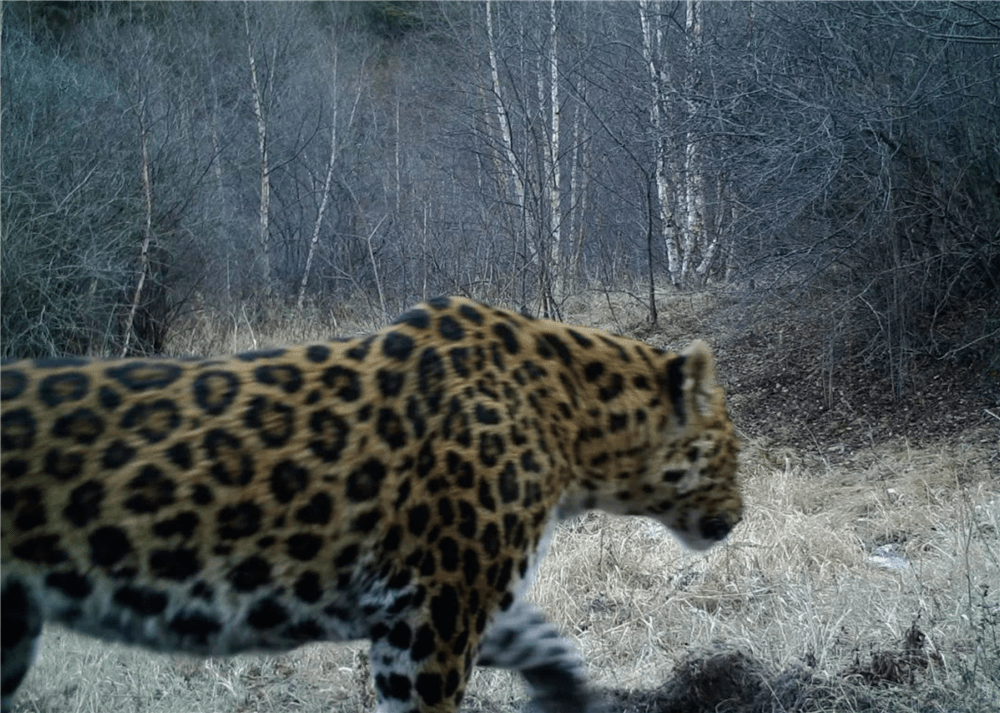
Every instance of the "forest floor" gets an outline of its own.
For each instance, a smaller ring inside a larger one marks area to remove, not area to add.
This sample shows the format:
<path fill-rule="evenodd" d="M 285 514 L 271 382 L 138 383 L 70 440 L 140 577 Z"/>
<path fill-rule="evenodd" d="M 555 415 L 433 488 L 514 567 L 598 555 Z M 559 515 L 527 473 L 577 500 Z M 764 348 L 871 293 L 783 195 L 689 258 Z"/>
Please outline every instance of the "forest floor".
<path fill-rule="evenodd" d="M 1000 417 L 996 386 L 963 369 L 929 369 L 901 399 L 895 399 L 875 370 L 861 363 L 834 382 L 820 370 L 822 335 L 800 324 L 756 320 L 714 295 L 662 296 L 660 325 L 650 328 L 637 301 L 618 293 L 581 298 L 568 304 L 565 320 L 638 336 L 654 345 L 678 349 L 696 336 L 713 342 L 735 422 L 743 439 L 742 474 L 747 516 L 725 544 L 704 555 L 688 554 L 652 521 L 589 514 L 559 530 L 529 596 L 580 646 L 596 689 L 606 700 L 609 713 L 826 713 L 854 711 L 953 713 L 993 713 L 1000 708 Z M 16 699 L 14 711 L 76 712 L 365 712 L 374 708 L 365 644 L 316 644 L 279 656 L 247 656 L 210 660 L 163 656 L 97 642 L 48 626 L 35 664 Z M 286 341 L 323 338 L 322 330 L 354 334 L 370 327 L 340 319 L 334 328 L 321 322 L 255 333 L 238 325 L 204 333 L 227 334 L 225 343 L 188 341 L 173 350 L 200 353 L 247 349 Z M 471 713 L 514 713 L 526 700 L 522 684 L 510 673 L 478 669 L 462 709 Z"/>

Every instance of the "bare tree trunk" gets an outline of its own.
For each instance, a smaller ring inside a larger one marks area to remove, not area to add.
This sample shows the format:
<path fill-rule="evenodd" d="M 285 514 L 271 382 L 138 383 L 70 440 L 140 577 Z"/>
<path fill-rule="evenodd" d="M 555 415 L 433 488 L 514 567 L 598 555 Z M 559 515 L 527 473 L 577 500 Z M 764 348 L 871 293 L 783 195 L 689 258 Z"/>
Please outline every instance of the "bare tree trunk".
<path fill-rule="evenodd" d="M 331 122 L 330 147 L 329 159 L 322 192 L 322 198 L 314 225 L 302 278 L 300 282 L 297 301 L 297 307 L 300 311 L 303 307 L 306 287 L 319 239 L 322 221 L 328 204 L 334 169 L 339 151 L 337 134 L 339 110 L 338 95 L 338 56 L 336 45 L 334 45 L 334 56 L 331 97 L 333 104 L 333 110 Z M 357 91 L 347 124 L 348 129 L 353 125 L 353 121 L 362 91 L 362 83 L 359 82 Z"/>
<path fill-rule="evenodd" d="M 557 303 L 565 296 L 565 271 L 563 267 L 561 237 L 561 207 L 559 154 L 560 142 L 560 114 L 558 84 L 559 78 L 558 69 L 556 1 L 551 0 L 550 7 L 549 56 L 550 103 L 551 121 L 549 138 L 545 155 L 546 175 L 549 181 L 549 262 L 548 269 L 552 277 L 550 281 L 552 297 Z"/>
<path fill-rule="evenodd" d="M 666 250 L 669 277 L 674 284 L 678 284 L 681 276 L 681 256 L 670 208 L 671 199 L 667 167 L 668 162 L 665 117 L 666 107 L 663 90 L 666 81 L 662 68 L 662 33 L 655 16 L 659 9 L 659 0 L 639 0 L 639 12 L 643 38 L 643 55 L 649 71 L 653 97 L 650 113 L 652 128 L 654 133 L 655 173 L 659 214 L 662 234 Z"/>
<path fill-rule="evenodd" d="M 519 163 L 515 155 L 509 117 L 505 107 L 500 81 L 496 48 L 496 41 L 492 17 L 492 0 L 487 0 L 485 5 L 488 43 L 488 54 L 491 77 L 491 87 L 495 103 L 495 107 L 500 143 L 508 165 L 506 172 L 499 164 L 499 158 L 496 159 L 498 174 L 506 188 L 506 175 L 510 177 L 510 182 L 513 187 L 513 203 L 515 210 L 519 211 L 523 223 L 527 223 L 527 208 L 525 200 L 525 185 L 518 169 Z"/>
<path fill-rule="evenodd" d="M 141 299 L 146 277 L 149 271 L 149 251 L 152 238 L 152 195 L 150 165 L 148 150 L 148 129 L 145 119 L 145 97 L 136 106 L 135 112 L 138 120 L 141 152 L 141 180 L 145 204 L 145 219 L 143 240 L 141 249 L 137 283 L 126 322 L 121 357 L 128 355 L 136 315 Z M 137 79 L 137 87 L 141 80 Z"/>
<path fill-rule="evenodd" d="M 270 181 L 268 155 L 267 130 L 262 89 L 258 78 L 252 42 L 249 18 L 248 1 L 244 0 L 243 4 L 248 58 L 254 111 L 257 122 L 260 163 L 259 241 L 261 253 L 262 275 L 265 293 L 271 293 L 273 286 L 273 275 L 270 257 L 269 232 L 269 215 Z"/>

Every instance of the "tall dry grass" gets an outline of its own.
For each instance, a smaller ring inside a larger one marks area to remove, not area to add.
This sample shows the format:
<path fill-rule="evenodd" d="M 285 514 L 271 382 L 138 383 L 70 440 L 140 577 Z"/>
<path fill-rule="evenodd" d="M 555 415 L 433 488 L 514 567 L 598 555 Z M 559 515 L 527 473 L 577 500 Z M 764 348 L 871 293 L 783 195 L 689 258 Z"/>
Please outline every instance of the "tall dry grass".
<path fill-rule="evenodd" d="M 915 445 L 902 441 L 871 446 L 833 464 L 748 438 L 742 464 L 747 516 L 726 544 L 703 556 L 690 555 L 651 521 L 589 514 L 560 528 L 529 594 L 582 650 L 596 688 L 609 692 L 612 710 L 663 713 L 675 711 L 920 711 L 947 713 L 994 713 L 1000 709 L 1000 480 L 997 430 L 983 430 L 953 441 Z M 374 706 L 364 645 L 315 644 L 281 656 L 246 656 L 206 661 L 158 655 L 100 643 L 49 626 L 45 631 L 38 659 L 16 699 L 15 711 L 66 712 L 145 711 L 167 713 L 274 711 L 368 711 Z M 478 670 L 469 689 L 465 710 L 509 713 L 525 702 L 520 680 L 505 672 Z M 214 342 L 187 345 L 193 354 L 265 347 L 333 324 L 317 316 L 284 325 L 276 336 L 237 326 Z M 630 296 L 598 299 L 573 306 L 571 319 L 619 331 L 633 329 L 643 311 Z M 889 570 L 872 558 L 889 551 L 904 567 Z M 700 305 L 691 304 L 694 315 L 681 313 L 675 323 L 696 327 Z M 920 650 L 906 649 L 906 636 L 915 629 L 923 638 Z M 724 678 L 738 669 L 741 684 L 726 689 Z M 712 699 L 713 688 L 726 690 L 727 700 Z"/>

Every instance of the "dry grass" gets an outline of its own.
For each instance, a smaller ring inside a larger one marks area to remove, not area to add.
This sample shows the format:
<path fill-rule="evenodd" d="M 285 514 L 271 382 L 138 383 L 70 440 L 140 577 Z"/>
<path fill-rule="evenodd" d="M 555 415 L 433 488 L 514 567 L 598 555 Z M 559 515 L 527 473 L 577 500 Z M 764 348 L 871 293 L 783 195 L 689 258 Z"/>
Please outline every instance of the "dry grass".
<path fill-rule="evenodd" d="M 1000 475 L 997 468 L 997 430 L 971 433 L 947 443 L 909 444 L 903 441 L 873 445 L 832 463 L 748 436 L 743 467 L 747 517 L 725 545 L 702 557 L 685 553 L 664 531 L 649 521 L 590 514 L 561 528 L 530 594 L 581 648 L 596 686 L 608 694 L 611 709 L 619 713 L 837 711 L 984 713 L 1000 709 Z M 313 645 L 284 655 L 205 661 L 157 655 L 98 643 L 51 627 L 46 630 L 38 660 L 17 697 L 16 711 L 148 711 L 153 712 L 366 711 L 374 706 L 364 645 Z M 506 672 L 477 671 L 464 710 L 510 713 L 525 700 L 520 681 Z M 602 299 L 606 307 L 582 301 L 568 318 L 622 331 L 635 328 L 643 313 L 630 298 Z M 907 562 L 904 569 L 884 569 L 870 558 L 886 544 Z M 251 347 L 233 342 L 189 351 L 201 353 Z M 322 322 L 317 319 L 281 328 L 284 337 Z M 673 334 L 657 333 L 649 341 L 675 339 Z M 280 341 L 257 336 L 258 347 Z"/>

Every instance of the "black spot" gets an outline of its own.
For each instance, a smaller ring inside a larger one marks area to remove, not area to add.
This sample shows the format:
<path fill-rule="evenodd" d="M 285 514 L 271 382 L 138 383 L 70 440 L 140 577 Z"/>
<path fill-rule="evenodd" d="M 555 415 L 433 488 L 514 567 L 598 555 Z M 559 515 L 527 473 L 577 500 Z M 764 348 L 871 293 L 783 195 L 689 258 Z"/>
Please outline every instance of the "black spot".
<path fill-rule="evenodd" d="M 418 675 L 415 685 L 415 689 L 423 700 L 427 707 L 433 707 L 440 703 L 443 698 L 443 681 L 441 675 L 434 673 L 422 673 Z"/>
<path fill-rule="evenodd" d="M 500 415 L 498 410 L 487 406 L 481 403 L 477 403 L 475 409 L 475 414 L 476 420 L 480 423 L 490 425 L 496 424 L 500 422 Z"/>
<path fill-rule="evenodd" d="M 374 337 L 373 335 L 355 343 L 355 345 L 348 349 L 345 353 L 348 358 L 358 361 L 364 360 L 370 350 Z"/>
<path fill-rule="evenodd" d="M 100 406 L 107 411 L 114 411 L 121 405 L 121 396 L 117 391 L 105 385 L 100 387 L 98 391 L 98 398 Z"/>
<path fill-rule="evenodd" d="M 195 378 L 192 387 L 196 404 L 210 415 L 218 415 L 226 411 L 233 403 L 239 391 L 240 386 L 239 381 L 233 373 L 221 370 L 209 370 L 201 373 Z"/>
<path fill-rule="evenodd" d="M 153 550 L 150 555 L 149 564 L 153 576 L 176 581 L 183 581 L 199 572 L 201 568 L 196 549 L 182 547 L 173 550 L 161 549 Z"/>
<path fill-rule="evenodd" d="M 11 457 L 4 460 L 0 468 L 0 480 L 6 480 L 8 483 L 24 476 L 28 471 L 28 464 L 25 460 L 18 458 Z"/>
<path fill-rule="evenodd" d="M 271 582 L 271 568 L 269 563 L 260 556 L 250 556 L 235 567 L 227 574 L 227 579 L 237 591 L 248 592 Z"/>
<path fill-rule="evenodd" d="M 182 512 L 171 518 L 156 523 L 153 528 L 154 534 L 161 538 L 168 538 L 178 535 L 183 539 L 188 539 L 192 537 L 199 523 L 199 518 L 197 514 L 193 512 Z"/>
<path fill-rule="evenodd" d="M 599 388 L 598 396 L 601 401 L 609 401 L 615 399 L 623 392 L 624 386 L 624 381 L 622 375 L 615 373 L 611 375 L 608 385 Z"/>
<path fill-rule="evenodd" d="M 12 551 L 15 557 L 28 562 L 44 565 L 54 565 L 65 561 L 68 557 L 67 553 L 59 546 L 60 537 L 56 535 L 43 535 L 26 540 L 13 547 Z"/>
<path fill-rule="evenodd" d="M 505 592 L 507 589 L 512 575 L 513 563 L 510 558 L 504 560 L 498 576 L 495 583 L 495 589 L 499 592 Z"/>
<path fill-rule="evenodd" d="M 404 622 L 397 622 L 389 633 L 388 638 L 389 643 L 395 648 L 400 649 L 409 649 L 412 641 L 412 631 L 410 626 Z"/>
<path fill-rule="evenodd" d="M 273 448 L 280 447 L 286 444 L 293 434 L 295 429 L 294 416 L 294 409 L 289 405 L 260 396 L 256 396 L 251 400 L 245 412 L 245 422 L 247 427 L 255 431 L 264 446 Z"/>
<path fill-rule="evenodd" d="M 467 304 L 463 304 L 457 309 L 460 315 L 467 320 L 478 326 L 483 324 L 483 317 L 479 310 L 472 306 Z"/>
<path fill-rule="evenodd" d="M 506 351 L 512 355 L 517 354 L 521 349 L 515 334 L 508 324 L 500 322 L 494 325 L 493 330 L 494 334 L 499 337 Z"/>
<path fill-rule="evenodd" d="M 539 355 L 545 358 L 551 358 L 555 355 L 567 366 L 571 365 L 572 361 L 572 356 L 565 344 L 560 338 L 555 335 L 550 333 L 546 333 L 539 338 L 537 342 L 537 348 Z"/>
<path fill-rule="evenodd" d="M 159 443 L 177 429 L 180 424 L 180 416 L 176 405 L 170 399 L 160 399 L 150 403 L 138 403 L 126 411 L 121 420 L 121 428 L 129 430 L 135 429 L 150 443 Z"/>
<path fill-rule="evenodd" d="M 239 438 L 222 429 L 212 429 L 207 432 L 204 439 L 204 447 L 211 462 L 209 470 L 214 479 L 223 485 L 232 486 L 240 486 L 245 485 L 253 479 L 253 461 L 251 456 L 243 451 L 242 443 Z"/>
<path fill-rule="evenodd" d="M 436 636 L 434 630 L 427 624 L 423 624 L 417 631 L 410 653 L 411 658 L 415 663 L 425 659 L 431 655 L 436 649 Z"/>
<path fill-rule="evenodd" d="M 426 505 L 420 504 L 410 509 L 408 516 L 408 528 L 411 534 L 418 537 L 423 534 L 430 520 L 430 510 Z"/>
<path fill-rule="evenodd" d="M 464 338 L 464 329 L 459 322 L 449 315 L 444 315 L 440 318 L 438 327 L 440 335 L 446 340 L 451 341 L 456 341 Z"/>
<path fill-rule="evenodd" d="M 335 566 L 339 569 L 352 567 L 356 561 L 359 553 L 359 547 L 355 543 L 344 548 L 337 556 L 334 560 Z"/>
<path fill-rule="evenodd" d="M 24 372 L 11 368 L 0 371 L 0 400 L 11 400 L 20 396 L 25 390 L 27 386 L 28 380 Z"/>
<path fill-rule="evenodd" d="M 592 340 L 574 329 L 568 329 L 567 332 L 580 347 L 589 348 L 594 344 Z"/>
<path fill-rule="evenodd" d="M 189 469 L 192 465 L 192 454 L 190 449 L 186 442 L 178 442 L 166 450 L 165 453 L 169 461 L 180 469 L 185 470 Z"/>
<path fill-rule="evenodd" d="M 173 503 L 176 486 L 175 482 L 169 478 L 158 468 L 152 465 L 145 465 L 139 473 L 128 482 L 127 489 L 132 493 L 125 500 L 124 505 L 135 513 L 153 513 Z"/>
<path fill-rule="evenodd" d="M 312 412 L 309 423 L 311 432 L 316 436 L 309 440 L 308 444 L 311 451 L 327 463 L 338 461 L 347 443 L 347 439 L 350 432 L 350 427 L 346 420 L 329 410 L 323 409 Z"/>
<path fill-rule="evenodd" d="M 408 359 L 412 353 L 415 345 L 414 341 L 410 336 L 397 331 L 392 331 L 385 335 L 382 344 L 382 350 L 385 356 L 400 361 L 404 361 Z"/>
<path fill-rule="evenodd" d="M 58 589 L 65 595 L 71 598 L 78 599 L 82 599 L 88 596 L 92 590 L 92 585 L 86 577 L 76 572 L 53 572 L 47 575 L 45 581 L 47 587 Z"/>
<path fill-rule="evenodd" d="M 345 494 L 352 502 L 364 502 L 376 497 L 379 493 L 386 474 L 385 467 L 379 460 L 373 458 L 368 460 L 349 474 L 346 481 Z"/>
<path fill-rule="evenodd" d="M 469 429 L 469 419 L 462 407 L 462 403 L 458 397 L 453 397 L 449 403 L 448 412 L 445 418 L 442 429 L 442 436 L 446 439 L 454 440 L 464 446 L 468 446 L 471 441 L 471 433 Z"/>
<path fill-rule="evenodd" d="M 479 558 L 477 553 L 472 548 L 467 548 L 463 554 L 462 568 L 465 580 L 470 587 L 473 586 L 480 571 Z"/>
<path fill-rule="evenodd" d="M 313 620 L 303 620 L 285 629 L 283 636 L 299 642 L 307 642 L 320 640 L 325 638 L 325 633 L 321 626 Z"/>
<path fill-rule="evenodd" d="M 150 588 L 129 585 L 125 585 L 117 589 L 113 597 L 115 602 L 145 616 L 153 616 L 159 614 L 165 610 L 168 603 L 167 597 L 161 592 Z"/>
<path fill-rule="evenodd" d="M 190 587 L 190 595 L 191 597 L 203 599 L 207 601 L 211 601 L 214 595 L 214 589 L 204 581 L 199 580 L 193 583 Z"/>
<path fill-rule="evenodd" d="M 477 528 L 477 518 L 476 509 L 469 503 L 463 500 L 459 502 L 459 523 L 458 528 L 459 532 L 463 537 L 471 539 L 476 536 Z"/>
<path fill-rule="evenodd" d="M 438 547 L 441 556 L 440 560 L 441 566 L 444 570 L 451 572 L 457 570 L 459 566 L 459 553 L 457 544 L 453 538 L 445 537 L 438 542 Z"/>
<path fill-rule="evenodd" d="M 519 482 L 519 475 L 517 468 L 513 462 L 508 461 L 500 474 L 498 485 L 498 490 L 501 500 L 505 503 L 510 503 L 515 501 L 520 497 Z"/>
<path fill-rule="evenodd" d="M 381 519 L 380 511 L 377 508 L 363 513 L 354 518 L 351 524 L 351 530 L 357 532 L 369 532 L 373 530 Z"/>
<path fill-rule="evenodd" d="M 87 394 L 89 383 L 88 377 L 82 373 L 68 373 L 47 376 L 40 383 L 38 395 L 42 402 L 49 407 L 53 407 L 65 402 L 79 400 Z"/>
<path fill-rule="evenodd" d="M 471 372 L 468 364 L 469 356 L 469 350 L 465 347 L 455 347 L 449 351 L 449 357 L 453 368 L 458 375 L 464 378 L 469 376 Z"/>
<path fill-rule="evenodd" d="M 327 493 L 317 493 L 311 498 L 307 504 L 302 507 L 297 511 L 295 516 L 298 521 L 304 524 L 315 524 L 324 525 L 328 523 L 330 519 L 333 505 L 332 499 Z"/>
<path fill-rule="evenodd" d="M 108 568 L 117 564 L 133 550 L 126 535 L 121 529 L 111 526 L 103 526 L 94 531 L 88 538 L 90 546 L 90 559 L 96 566 Z"/>
<path fill-rule="evenodd" d="M 261 511 L 257 505 L 250 501 L 245 501 L 235 505 L 222 508 L 218 515 L 218 534 L 221 539 L 226 540 L 237 539 L 250 536 L 257 533 L 260 529 Z"/>
<path fill-rule="evenodd" d="M 94 412 L 87 408 L 81 408 L 56 419 L 52 429 L 52 435 L 59 438 L 68 438 L 80 444 L 91 445 L 104 432 L 104 421 Z"/>
<path fill-rule="evenodd" d="M 451 305 L 451 298 L 446 295 L 438 295 L 431 298 L 426 303 L 433 308 L 439 311 L 449 309 Z"/>
<path fill-rule="evenodd" d="M 424 443 L 418 454 L 416 464 L 416 473 L 420 478 L 424 478 L 433 471 L 436 463 L 436 458 L 432 447 L 430 441 Z"/>
<path fill-rule="evenodd" d="M 182 612 L 175 616 L 168 624 L 168 628 L 176 634 L 183 637 L 190 637 L 194 643 L 204 646 L 208 644 L 209 640 L 222 629 L 221 624 L 210 616 L 199 612 L 189 613 Z"/>
<path fill-rule="evenodd" d="M 356 371 L 335 364 L 324 371 L 322 381 L 325 386 L 331 389 L 338 398 L 345 402 L 352 402 L 358 399 L 361 393 L 360 379 Z"/>
<path fill-rule="evenodd" d="M 282 504 L 286 504 L 292 500 L 295 495 L 305 490 L 309 481 L 309 475 L 307 470 L 288 460 L 284 460 L 278 463 L 272 470 L 270 478 L 270 485 L 272 493 L 277 501 Z"/>
<path fill-rule="evenodd" d="M 522 507 L 529 508 L 533 505 L 541 500 L 541 489 L 539 484 L 535 481 L 530 481 L 525 484 L 524 493 L 524 497 L 522 503 Z"/>
<path fill-rule="evenodd" d="M 409 700 L 411 693 L 411 680 L 406 676 L 395 673 L 392 673 L 387 676 L 383 674 L 378 674 L 375 678 L 375 683 L 380 693 L 382 698 L 393 698 L 404 701 Z"/>
<path fill-rule="evenodd" d="M 492 467 L 496 465 L 499 459 L 505 453 L 505 443 L 502 435 L 495 433 L 482 433 L 480 437 L 480 445 L 479 452 L 480 458 L 483 464 L 488 467 Z"/>
<path fill-rule="evenodd" d="M 277 540 L 277 538 L 273 536 L 265 536 L 257 539 L 256 545 L 259 550 L 265 550 L 271 547 Z"/>
<path fill-rule="evenodd" d="M 17 509 L 17 514 L 14 521 L 17 528 L 23 532 L 28 531 L 42 525 L 47 522 L 47 511 L 41 488 L 29 487 L 19 491 L 4 491 L 4 510 Z"/>
<path fill-rule="evenodd" d="M 418 366 L 418 391 L 424 398 L 430 412 L 436 414 L 439 410 L 443 394 L 443 389 L 446 373 L 444 362 L 433 347 L 426 347 L 421 354 Z"/>
<path fill-rule="evenodd" d="M 307 571 L 300 575 L 294 584 L 294 591 L 297 598 L 307 603 L 316 603 L 320 598 L 322 593 L 319 576 L 315 571 Z"/>
<path fill-rule="evenodd" d="M 398 325 L 407 325 L 416 329 L 426 329 L 430 324 L 430 319 L 429 315 L 425 310 L 418 308 L 414 308 L 405 312 L 395 319 L 391 324 Z"/>
<path fill-rule="evenodd" d="M 406 416 L 416 438 L 422 438 L 426 431 L 426 423 L 420 402 L 416 397 L 411 395 L 407 400 L 407 405 Z"/>
<path fill-rule="evenodd" d="M 391 398 L 399 395 L 405 382 L 405 373 L 394 370 L 379 369 L 376 373 L 376 379 L 379 390 L 384 398 Z"/>
<path fill-rule="evenodd" d="M 69 502 L 63 512 L 66 519 L 76 527 L 83 527 L 101 515 L 101 505 L 104 500 L 104 485 L 95 480 L 89 480 L 82 485 L 77 486 L 69 495 Z"/>
<path fill-rule="evenodd" d="M 521 467 L 524 472 L 541 472 L 542 469 L 540 464 L 536 461 L 532 450 L 528 450 L 523 453 L 521 459 Z"/>
<path fill-rule="evenodd" d="M 82 471 L 84 463 L 83 456 L 79 453 L 67 452 L 56 449 L 50 449 L 46 454 L 43 468 L 45 473 L 61 481 L 68 481 L 78 476 Z"/>
<path fill-rule="evenodd" d="M 584 375 L 587 382 L 593 382 L 599 379 L 603 375 L 605 368 L 601 362 L 592 362 L 587 364 L 584 370 Z"/>
<path fill-rule="evenodd" d="M 451 500 L 446 497 L 442 497 L 438 502 L 438 513 L 441 526 L 446 527 L 450 527 L 454 520 L 455 515 L 453 506 Z"/>
<path fill-rule="evenodd" d="M 252 607 L 248 613 L 247 618 L 247 622 L 256 629 L 261 630 L 269 629 L 284 623 L 288 617 L 288 613 L 285 608 L 280 605 L 272 599 L 264 599 Z"/>
<path fill-rule="evenodd" d="M 167 387 L 181 376 L 182 370 L 180 365 L 162 362 L 148 362 L 137 361 L 128 362 L 123 365 L 109 368 L 105 371 L 108 377 L 120 383 L 127 388 L 136 392 Z"/>
<path fill-rule="evenodd" d="M 611 413 L 609 419 L 609 433 L 616 433 L 627 428 L 628 422 L 628 417 L 627 413 Z"/>
<path fill-rule="evenodd" d="M 245 362 L 250 362 L 276 359 L 285 356 L 288 350 L 278 347 L 274 348 L 252 351 L 237 354 L 236 358 Z"/>
<path fill-rule="evenodd" d="M 316 556 L 323 543 L 322 538 L 316 535 L 307 533 L 303 533 L 293 535 L 287 539 L 287 551 L 289 555 L 295 559 L 303 561 L 310 561 Z"/>
<path fill-rule="evenodd" d="M 482 544 L 485 552 L 492 558 L 499 553 L 501 545 L 501 541 L 499 529 L 496 524 L 491 522 L 487 524 L 483 531 Z"/>
<path fill-rule="evenodd" d="M 197 505 L 203 506 L 211 503 L 214 499 L 214 495 L 211 489 L 204 485 L 203 484 L 193 485 L 191 497 L 192 501 Z"/>
<path fill-rule="evenodd" d="M 117 469 L 131 461 L 136 454 L 136 450 L 126 443 L 120 440 L 115 440 L 106 449 L 102 457 L 102 466 L 106 469 Z"/>
<path fill-rule="evenodd" d="M 676 482 L 682 479 L 686 474 L 686 470 L 676 469 L 674 470 L 668 470 L 664 472 L 663 477 L 663 482 Z"/>
<path fill-rule="evenodd" d="M 487 511 L 494 512 L 496 509 L 496 503 L 491 491 L 490 484 L 486 479 L 482 479 L 479 484 L 478 497 L 480 503 Z"/>
<path fill-rule="evenodd" d="M 376 425 L 376 431 L 381 438 L 391 449 L 395 450 L 406 445 L 407 439 L 407 434 L 402 420 L 392 409 L 386 408 L 379 409 Z"/>
<path fill-rule="evenodd" d="M 266 365 L 258 367 L 254 372 L 255 377 L 259 383 L 271 386 L 279 386 L 284 393 L 293 394 L 301 388 L 303 381 L 302 371 L 297 367 L 289 364 L 282 365 Z"/>
<path fill-rule="evenodd" d="M 455 588 L 450 585 L 442 586 L 438 595 L 432 597 L 430 606 L 432 622 L 441 639 L 449 641 L 455 636 L 458 615 L 461 609 Z"/>
<path fill-rule="evenodd" d="M 308 361 L 315 363 L 321 363 L 329 359 L 331 352 L 330 348 L 324 345 L 312 345 L 307 348 L 305 354 Z"/>

